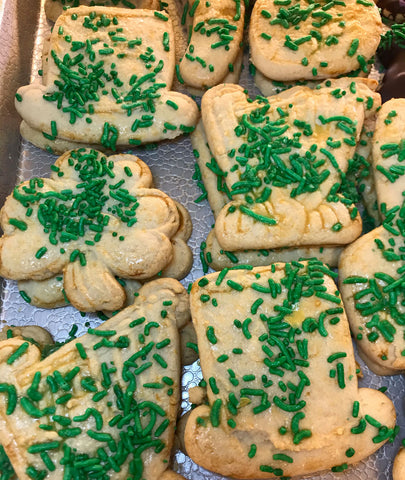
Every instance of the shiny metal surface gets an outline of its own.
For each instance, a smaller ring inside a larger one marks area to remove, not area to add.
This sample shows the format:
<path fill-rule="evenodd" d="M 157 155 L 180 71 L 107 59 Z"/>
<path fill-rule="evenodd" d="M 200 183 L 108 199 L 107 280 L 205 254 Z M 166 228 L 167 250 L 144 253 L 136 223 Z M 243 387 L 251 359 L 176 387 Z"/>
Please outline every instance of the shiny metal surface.
<path fill-rule="evenodd" d="M 47 176 L 51 165 L 56 157 L 40 150 L 21 140 L 18 132 L 19 120 L 14 110 L 14 94 L 18 86 L 25 84 L 37 76 L 41 61 L 41 45 L 50 27 L 44 16 L 42 6 L 38 0 L 0 0 L 0 163 L 0 205 L 17 181 L 37 176 Z M 151 168 L 157 186 L 187 207 L 192 217 L 194 229 L 190 244 L 194 253 L 194 265 L 191 272 L 182 283 L 186 286 L 203 274 L 199 256 L 201 243 L 205 238 L 213 222 L 211 211 L 206 201 L 198 204 L 194 202 L 201 192 L 192 178 L 194 173 L 194 159 L 189 138 L 183 138 L 174 142 L 163 143 L 154 149 L 138 149 L 134 150 Z M 404 402 L 405 384 L 404 376 L 380 377 L 373 374 L 360 362 L 365 377 L 360 380 L 360 385 L 374 388 L 387 387 L 387 395 L 394 401 L 401 429 L 394 443 L 386 445 L 373 456 L 342 473 L 327 472 L 319 475 L 307 477 L 313 480 L 391 480 L 392 461 L 405 434 Z M 24 302 L 19 293 L 15 282 L 4 281 L 3 286 L 0 322 L 15 325 L 35 324 L 48 328 L 57 340 L 65 340 L 72 325 L 77 323 L 80 335 L 90 326 L 98 325 L 101 321 L 94 315 L 82 315 L 70 307 L 53 310 L 46 310 L 35 308 Z M 200 468 L 181 452 L 175 454 L 175 468 L 190 480 L 218 480 L 222 478 Z M 184 389 L 182 410 L 188 408 L 187 389 L 199 381 L 200 370 L 197 363 L 185 370 L 183 380 Z M 254 89 L 246 65 L 240 82 L 254 94 Z"/>

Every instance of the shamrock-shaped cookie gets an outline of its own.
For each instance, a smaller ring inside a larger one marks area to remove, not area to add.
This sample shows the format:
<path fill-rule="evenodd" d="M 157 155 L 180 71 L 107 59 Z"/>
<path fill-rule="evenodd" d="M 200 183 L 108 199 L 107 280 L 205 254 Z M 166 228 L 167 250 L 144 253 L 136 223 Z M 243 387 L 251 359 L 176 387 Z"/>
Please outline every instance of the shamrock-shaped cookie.
<path fill-rule="evenodd" d="M 378 114 L 373 141 L 373 166 L 379 207 L 382 218 L 382 225 L 363 236 L 345 249 L 340 259 L 340 286 L 353 333 L 358 342 L 359 351 L 373 370 L 380 374 L 395 374 L 405 370 L 405 342 L 404 338 L 405 312 L 405 142 L 405 99 L 394 99 L 383 104 Z"/>
<path fill-rule="evenodd" d="M 256 267 L 240 266 L 203 277 L 194 283 L 190 298 L 192 319 L 196 330 L 202 371 L 207 387 L 208 402 L 190 411 L 185 430 L 185 444 L 188 455 L 203 467 L 223 475 L 238 478 L 263 478 L 302 475 L 330 468 L 334 471 L 341 471 L 371 454 L 394 435 L 395 411 L 392 402 L 380 391 L 358 387 L 354 353 L 348 324 L 341 299 L 334 282 L 336 274 L 318 260 Z"/>
<path fill-rule="evenodd" d="M 236 85 L 223 85 L 210 89 L 202 98 L 202 117 L 212 157 L 209 167 L 217 176 L 212 189 L 222 193 L 213 196 L 217 208 L 226 197 L 226 206 L 221 206 L 216 218 L 215 234 L 219 243 L 224 250 L 234 251 L 238 250 L 288 247 L 344 245 L 356 239 L 361 234 L 361 220 L 353 201 L 346 196 L 342 186 L 348 167 L 348 161 L 354 155 L 365 118 L 374 113 L 380 102 L 379 95 L 372 91 L 363 80 L 342 79 L 326 82 L 318 88 L 296 87 L 269 98 L 258 97 L 254 102 L 247 98 L 242 88 Z"/>
<path fill-rule="evenodd" d="M 61 153 L 78 145 L 97 145 L 113 151 L 120 147 L 174 138 L 184 133 L 192 131 L 198 117 L 198 108 L 194 101 L 186 95 L 171 91 L 175 64 L 174 35 L 170 18 L 164 12 L 139 9 L 134 10 L 103 7 L 79 7 L 67 11 L 59 17 L 53 29 L 49 43 L 45 43 L 42 83 L 37 81 L 18 90 L 15 105 L 23 120 L 21 130 L 23 136 L 38 146 Z"/>
<path fill-rule="evenodd" d="M 189 320 L 188 294 L 178 281 L 171 279 L 161 279 L 144 286 L 132 306 L 125 309 L 96 329 L 89 329 L 85 335 L 69 342 L 43 360 L 38 347 L 20 338 L 10 338 L 0 342 L 0 431 L 3 445 L 20 480 L 76 478 L 112 478 L 117 479 L 140 478 L 172 480 L 183 478 L 170 470 L 169 464 L 180 397 L 180 346 L 178 330 Z"/>
<path fill-rule="evenodd" d="M 4 234 L 0 241 L 0 273 L 3 277 L 18 280 L 45 280 L 63 273 L 63 289 L 67 299 L 77 308 L 83 311 L 114 310 L 122 307 L 125 301 L 125 291 L 115 277 L 144 280 L 155 276 L 172 261 L 174 247 L 171 241 L 178 231 L 180 219 L 176 203 L 164 193 L 151 187 L 152 179 L 150 169 L 134 155 L 119 155 L 108 157 L 94 150 L 81 149 L 64 153 L 52 167 L 51 179 L 34 178 L 17 186 L 7 199 L 1 211 L 1 224 Z"/>

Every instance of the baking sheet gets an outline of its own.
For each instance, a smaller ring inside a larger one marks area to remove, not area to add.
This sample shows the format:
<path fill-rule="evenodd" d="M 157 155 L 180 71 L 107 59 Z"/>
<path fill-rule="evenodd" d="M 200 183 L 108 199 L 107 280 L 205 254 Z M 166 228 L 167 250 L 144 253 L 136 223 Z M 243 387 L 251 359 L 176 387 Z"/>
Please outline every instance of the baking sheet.
<path fill-rule="evenodd" d="M 41 67 L 41 48 L 43 40 L 49 31 L 50 25 L 45 18 L 40 0 L 0 0 L 0 205 L 16 183 L 34 176 L 49 176 L 49 169 L 57 157 L 34 147 L 20 138 L 18 128 L 20 120 L 14 109 L 14 94 L 18 87 L 28 83 L 38 76 L 38 71 Z M 193 178 L 195 163 L 189 138 L 185 137 L 178 140 L 161 144 L 156 148 L 143 148 L 132 150 L 151 167 L 156 186 L 187 207 L 192 219 L 194 228 L 189 244 L 194 252 L 194 263 L 192 271 L 182 282 L 185 287 L 203 274 L 202 266 L 199 258 L 201 242 L 205 239 L 214 221 L 208 202 L 195 203 L 201 192 Z M 300 477 L 315 480 L 391 480 L 392 461 L 405 434 L 404 398 L 405 386 L 405 376 L 379 377 L 371 373 L 361 360 L 359 360 L 364 376 L 359 385 L 374 388 L 388 387 L 386 393 L 394 402 L 397 412 L 400 431 L 394 443 L 383 446 L 377 453 L 342 473 L 328 472 L 314 476 Z M 47 328 L 57 341 L 66 339 L 73 324 L 79 327 L 78 334 L 84 333 L 88 326 L 97 326 L 102 321 L 95 315 L 84 316 L 69 306 L 53 310 L 45 310 L 30 306 L 20 296 L 15 282 L 2 280 L 1 285 L 1 301 L 0 324 L 17 325 L 35 324 Z M 174 458 L 175 469 L 190 480 L 218 480 L 224 478 L 200 468 L 181 452 L 176 452 Z M 200 379 L 200 370 L 197 362 L 184 370 L 182 411 L 188 410 L 187 389 L 197 384 Z M 248 73 L 247 56 L 240 83 L 254 95 L 253 82 Z"/>

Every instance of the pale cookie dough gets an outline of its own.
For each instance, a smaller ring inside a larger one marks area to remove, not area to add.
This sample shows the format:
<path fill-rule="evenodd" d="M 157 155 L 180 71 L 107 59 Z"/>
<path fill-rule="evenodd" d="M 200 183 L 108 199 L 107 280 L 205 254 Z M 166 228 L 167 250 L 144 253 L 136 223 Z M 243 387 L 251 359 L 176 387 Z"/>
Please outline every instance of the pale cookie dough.
<path fill-rule="evenodd" d="M 118 7 L 133 9 L 137 8 L 155 10 L 160 10 L 160 0 L 46 0 L 44 5 L 46 17 L 55 23 L 57 19 L 65 10 L 81 6 L 95 6 Z"/>
<path fill-rule="evenodd" d="M 137 157 L 127 154 L 106 157 L 94 150 L 82 149 L 64 153 L 52 167 L 50 179 L 34 178 L 17 186 L 7 199 L 0 213 L 1 226 L 5 234 L 0 240 L 0 276 L 14 280 L 46 280 L 52 277 L 63 277 L 63 291 L 70 304 L 82 311 L 117 310 L 123 306 L 126 300 L 125 290 L 115 277 L 144 281 L 156 275 L 172 262 L 174 248 L 172 240 L 180 228 L 180 216 L 176 203 L 164 193 L 151 187 L 152 177 L 149 168 Z"/>
<path fill-rule="evenodd" d="M 353 334 L 357 341 L 360 353 L 373 371 L 384 376 L 403 372 L 405 368 L 405 253 L 405 201 L 404 197 L 405 187 L 404 167 L 403 162 L 405 158 L 405 100 L 397 99 L 384 103 L 378 114 L 373 140 L 373 151 L 374 173 L 378 202 L 382 218 L 382 225 L 356 241 L 345 249 L 340 258 L 339 271 L 339 283 Z"/>
<path fill-rule="evenodd" d="M 269 79 L 283 81 L 324 79 L 338 76 L 356 70 L 368 72 L 368 62 L 376 52 L 382 31 L 382 21 L 377 7 L 374 2 L 360 2 L 353 0 L 325 5 L 302 1 L 279 2 L 275 0 L 256 0 L 250 20 L 249 39 L 252 64 Z"/>
<path fill-rule="evenodd" d="M 207 275 L 194 283 L 190 296 L 192 318 L 196 329 L 203 377 L 207 384 L 208 403 L 192 409 L 185 430 L 185 445 L 188 455 L 201 466 L 222 475 L 238 478 L 255 478 L 285 477 L 308 474 L 331 468 L 337 473 L 373 453 L 394 434 L 395 412 L 392 402 L 380 391 L 358 387 L 354 354 L 349 328 L 341 299 L 334 283 L 335 274 L 319 261 L 305 263 L 274 264 L 270 267 L 246 268 Z"/>
<path fill-rule="evenodd" d="M 2 443 L 20 480 L 30 480 L 34 477 L 58 480 L 74 474 L 81 478 L 112 478 L 116 479 L 139 478 L 158 480 L 162 478 L 183 478 L 170 470 L 169 462 L 174 438 L 174 433 L 180 398 L 180 351 L 178 330 L 189 318 L 188 296 L 181 284 L 171 278 L 150 283 L 142 289 L 135 303 L 96 329 L 91 329 L 83 336 L 68 343 L 42 361 L 37 347 L 18 339 L 10 339 L 0 342 L 0 428 Z"/>
<path fill-rule="evenodd" d="M 186 51 L 179 65 L 179 75 L 184 82 L 191 87 L 201 90 L 206 89 L 230 79 L 226 77 L 235 70 L 239 73 L 241 61 L 238 68 L 237 61 L 240 56 L 244 31 L 245 5 L 244 1 L 236 0 L 210 0 L 210 2 L 189 2 L 184 12 L 184 22 L 191 22 L 190 29 L 191 33 Z"/>
<path fill-rule="evenodd" d="M 361 218 L 352 200 L 344 196 L 341 187 L 348 165 L 348 161 L 354 154 L 364 121 L 380 105 L 380 97 L 361 80 L 340 79 L 332 82 L 328 81 L 315 90 L 304 87 L 296 87 L 272 97 L 249 101 L 241 87 L 236 85 L 223 85 L 210 89 L 202 98 L 202 118 L 213 160 L 211 169 L 219 177 L 210 190 L 221 190 L 221 198 L 226 195 L 227 203 L 216 216 L 215 233 L 219 243 L 225 251 L 309 246 L 344 245 L 356 239 L 361 234 Z M 355 89 L 348 88 L 353 81 Z"/>
<path fill-rule="evenodd" d="M 16 95 L 15 106 L 26 125 L 20 130 L 27 140 L 34 142 L 40 147 L 54 148 L 58 152 L 75 144 L 100 145 L 105 149 L 110 150 L 173 138 L 192 131 L 198 117 L 198 106 L 189 96 L 171 90 L 175 66 L 174 35 L 171 20 L 165 12 L 137 9 L 133 10 L 103 7 L 80 7 L 70 9 L 59 17 L 53 28 L 49 45 L 45 42 L 45 50 L 42 82 L 38 81 L 20 88 Z M 38 138 L 40 133 L 49 144 Z"/>

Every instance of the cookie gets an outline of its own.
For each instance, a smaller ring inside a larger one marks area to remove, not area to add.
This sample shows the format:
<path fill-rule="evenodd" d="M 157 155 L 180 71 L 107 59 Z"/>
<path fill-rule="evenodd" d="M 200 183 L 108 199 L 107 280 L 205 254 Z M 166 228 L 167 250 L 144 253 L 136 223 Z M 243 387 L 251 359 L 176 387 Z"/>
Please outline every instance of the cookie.
<path fill-rule="evenodd" d="M 179 216 L 179 227 L 175 234 L 172 238 L 173 254 L 172 260 L 166 265 L 162 271 L 158 273 L 158 277 L 165 277 L 174 278 L 179 280 L 184 278 L 190 271 L 193 263 L 193 255 L 191 249 L 187 244 L 192 232 L 192 223 L 190 215 L 188 211 L 184 206 L 175 201 Z"/>
<path fill-rule="evenodd" d="M 357 201 L 364 206 L 368 221 L 373 225 L 377 226 L 381 224 L 381 220 L 378 207 L 377 195 L 374 178 L 372 151 L 373 138 L 376 120 L 375 115 L 370 115 L 365 119 L 359 141 L 357 145 L 355 155 L 349 161 L 349 167 L 346 179 L 348 183 L 352 182 L 353 187 L 357 189 L 358 193 Z"/>
<path fill-rule="evenodd" d="M 384 204 L 387 210 L 391 209 L 401 203 L 405 189 L 405 184 L 404 169 L 401 165 L 405 157 L 405 138 L 403 129 L 405 124 L 405 99 L 399 98 L 384 103 L 379 111 L 373 138 L 373 165 L 377 196 L 380 207 Z"/>
<path fill-rule="evenodd" d="M 373 371 L 383 375 L 390 375 L 402 372 L 405 368 L 405 357 L 404 326 L 405 318 L 404 303 L 405 239 L 404 217 L 405 207 L 404 195 L 405 189 L 404 168 L 402 164 L 404 156 L 405 99 L 395 99 L 383 104 L 378 114 L 373 140 L 373 163 L 378 203 L 382 218 L 382 225 L 361 237 L 345 249 L 340 258 L 339 271 L 339 283 L 353 334 L 357 341 L 359 352 Z"/>
<path fill-rule="evenodd" d="M 223 174 L 220 170 L 216 161 L 209 147 L 207 138 L 202 119 L 200 119 L 197 124 L 195 129 L 190 136 L 194 154 L 198 166 L 198 170 L 204 189 L 205 194 L 215 218 L 218 216 L 222 208 L 226 205 L 228 198 L 223 187 Z"/>
<path fill-rule="evenodd" d="M 63 274 L 60 274 L 44 280 L 24 280 L 18 281 L 18 289 L 20 294 L 25 301 L 31 305 L 39 308 L 52 309 L 67 306 L 70 302 L 64 290 Z M 142 285 L 139 281 L 135 280 L 117 278 L 118 283 L 123 287 L 125 299 L 122 307 L 130 305 L 133 301 L 133 295 Z"/>
<path fill-rule="evenodd" d="M 0 331 L 0 341 L 13 337 L 17 336 L 34 344 L 42 350 L 46 347 L 55 343 L 50 333 L 45 329 L 37 325 L 13 326 L 9 326 L 5 325 Z"/>
<path fill-rule="evenodd" d="M 284 81 L 324 79 L 348 73 L 355 70 L 368 71 L 368 62 L 376 52 L 382 31 L 382 23 L 378 9 L 374 2 L 358 2 L 354 0 L 325 5 L 297 1 L 281 2 L 274 0 L 257 0 L 252 11 L 249 30 L 249 37 L 251 60 L 255 67 L 271 80 Z"/>
<path fill-rule="evenodd" d="M 340 255 L 343 249 L 342 247 L 311 247 L 258 250 L 226 251 L 221 248 L 215 235 L 215 231 L 211 230 L 207 237 L 204 252 L 205 259 L 208 265 L 213 269 L 219 271 L 225 268 L 231 268 L 237 265 L 247 264 L 255 267 L 268 265 L 279 262 L 284 262 L 299 261 L 305 259 L 316 258 L 332 267 L 337 267 Z"/>
<path fill-rule="evenodd" d="M 228 251 L 223 249 L 216 238 L 215 231 L 210 231 L 204 244 L 203 253 L 206 263 L 215 270 L 221 270 L 224 268 L 229 268 L 237 264 L 248 264 L 254 266 L 268 265 L 278 261 L 287 262 L 304 258 L 317 258 L 331 266 L 337 266 L 342 247 L 317 247 L 270 249 L 252 250 Z M 211 206 L 215 218 L 227 202 L 227 198 L 221 187 L 220 182 L 217 181 L 217 176 L 218 170 L 215 165 L 215 161 L 209 148 L 202 121 L 199 121 L 194 132 L 191 135 L 192 144 L 201 176 L 206 189 L 207 197 Z"/>
<path fill-rule="evenodd" d="M 188 33 L 184 17 L 184 9 L 188 7 L 188 0 L 166 0 L 161 3 L 161 7 L 170 17 L 173 25 L 175 45 L 175 61 L 177 66 L 182 57 L 183 57 L 187 49 L 188 39 Z M 177 87 L 181 86 L 175 81 L 178 80 L 175 74 L 174 84 Z M 174 89 L 178 91 L 178 88 Z"/>
<path fill-rule="evenodd" d="M 227 251 L 289 247 L 343 245 L 351 242 L 361 234 L 361 219 L 351 199 L 342 194 L 342 182 L 348 167 L 348 159 L 353 157 L 365 117 L 374 113 L 380 102 L 380 97 L 361 80 L 342 79 L 325 82 L 320 88 L 312 90 L 306 87 L 296 87 L 271 97 L 252 101 L 247 98 L 242 88 L 236 85 L 224 85 L 211 88 L 202 98 L 202 117 L 209 146 L 215 163 L 212 168 L 219 178 L 211 190 L 219 189 L 227 198 L 227 203 L 216 216 L 215 233 L 220 245 Z"/>
<path fill-rule="evenodd" d="M 342 302 L 334 281 L 336 274 L 319 261 L 274 264 L 270 267 L 241 268 L 208 275 L 193 283 L 190 299 L 192 319 L 196 330 L 203 377 L 207 385 L 208 403 L 192 409 L 185 428 L 185 445 L 188 455 L 202 467 L 222 475 L 238 478 L 264 478 L 310 474 L 322 470 L 342 471 L 376 451 L 394 432 L 395 412 L 392 402 L 380 391 L 358 387 L 355 361 L 350 333 Z"/>
<path fill-rule="evenodd" d="M 175 201 L 179 215 L 179 225 L 178 229 L 171 239 L 173 253 L 171 261 L 160 271 L 153 277 L 158 278 L 168 278 L 183 279 L 189 272 L 193 262 L 193 258 L 191 250 L 187 243 L 192 231 L 192 225 L 190 216 L 187 210 L 179 203 Z M 21 295 L 27 302 L 34 306 L 42 308 L 56 308 L 64 306 L 70 303 L 64 289 L 63 274 L 58 274 L 52 277 L 42 280 L 20 280 L 18 283 L 18 288 Z M 133 303 L 133 295 L 142 285 L 139 281 L 131 279 L 121 279 L 116 279 L 124 289 L 126 299 L 123 306 L 127 306 Z"/>
<path fill-rule="evenodd" d="M 127 154 L 106 157 L 95 150 L 80 149 L 66 153 L 51 167 L 51 179 L 34 178 L 17 186 L 7 199 L 1 211 L 0 218 L 4 234 L 0 241 L 0 273 L 5 279 L 42 281 L 54 277 L 62 277 L 64 294 L 72 305 L 82 311 L 117 310 L 124 305 L 126 298 L 125 291 L 115 277 L 144 281 L 156 275 L 172 262 L 174 248 L 172 242 L 180 227 L 179 211 L 175 202 L 160 190 L 151 188 L 152 178 L 149 168 L 137 157 Z M 185 240 L 179 240 L 183 247 Z"/>
<path fill-rule="evenodd" d="M 403 448 L 402 447 L 395 458 L 393 466 L 392 475 L 393 480 L 400 480 L 404 478 L 405 476 L 405 449 Z"/>
<path fill-rule="evenodd" d="M 310 88 L 315 88 L 320 82 L 320 80 L 300 80 L 293 82 L 284 82 L 272 80 L 263 75 L 262 71 L 254 69 L 254 80 L 255 84 L 259 89 L 262 95 L 266 96 L 266 97 L 278 94 L 279 93 L 295 86 L 306 86 Z"/>
<path fill-rule="evenodd" d="M 103 7 L 80 7 L 67 11 L 59 17 L 52 31 L 49 46 L 45 45 L 45 57 L 42 80 L 18 89 L 15 104 L 25 126 L 20 130 L 27 140 L 35 142 L 40 133 L 48 143 L 41 139 L 36 146 L 47 147 L 57 152 L 76 144 L 99 145 L 104 149 L 110 150 L 173 138 L 192 131 L 198 117 L 198 108 L 194 101 L 185 94 L 171 91 L 175 63 L 174 36 L 171 21 L 167 14 L 157 11 L 138 9 L 134 10 Z"/>
<path fill-rule="evenodd" d="M 309 79 L 309 80 L 282 81 L 278 81 L 267 78 L 263 73 L 252 66 L 251 68 L 253 69 L 252 73 L 254 77 L 254 82 L 258 89 L 260 90 L 261 94 L 267 97 L 270 96 L 275 95 L 283 91 L 296 86 L 306 86 L 310 88 L 315 88 L 324 81 L 320 79 L 316 80 Z M 369 72 L 363 72 L 355 71 L 343 76 L 343 77 L 353 77 L 357 79 L 360 78 L 364 78 L 368 77 Z"/>
<path fill-rule="evenodd" d="M 235 65 L 240 56 L 244 30 L 245 2 L 232 0 L 212 0 L 208 2 L 187 2 L 183 15 L 184 23 L 191 23 L 187 49 L 179 64 L 179 75 L 186 84 L 196 89 L 203 90 L 228 80 L 227 76 L 241 69 Z"/>
<path fill-rule="evenodd" d="M 88 478 L 107 478 L 125 479 L 129 476 L 150 479 L 182 477 L 170 471 L 169 463 L 180 396 L 179 329 L 189 318 L 188 296 L 181 284 L 171 278 L 152 282 L 142 289 L 135 303 L 96 329 L 90 329 L 85 335 L 66 344 L 42 361 L 37 347 L 18 339 L 8 339 L 0 343 L 1 372 L 0 425 L 2 443 L 20 480 L 43 478 L 59 479 L 69 475 L 76 475 Z"/>
<path fill-rule="evenodd" d="M 118 7 L 133 9 L 137 8 L 155 10 L 160 10 L 159 0 L 99 0 L 46 0 L 44 5 L 46 17 L 55 23 L 57 19 L 65 10 L 81 6 L 95 6 Z"/>

